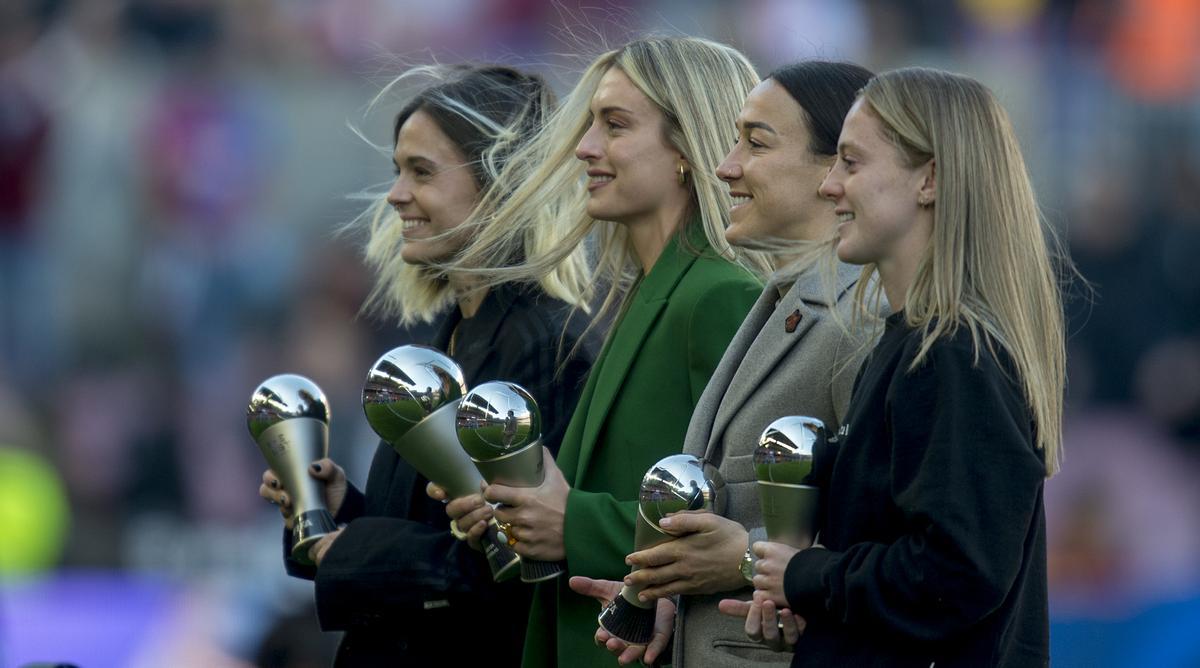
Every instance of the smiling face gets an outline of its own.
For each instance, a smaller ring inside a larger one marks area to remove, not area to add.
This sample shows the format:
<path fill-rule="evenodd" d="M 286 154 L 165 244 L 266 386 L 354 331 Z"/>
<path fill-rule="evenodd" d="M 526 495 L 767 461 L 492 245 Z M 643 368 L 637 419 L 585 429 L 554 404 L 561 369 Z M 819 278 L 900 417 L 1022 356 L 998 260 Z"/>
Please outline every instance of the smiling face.
<path fill-rule="evenodd" d="M 732 245 L 743 246 L 752 241 L 772 239 L 797 240 L 818 240 L 830 236 L 835 222 L 831 205 L 820 196 L 818 188 L 832 161 L 832 157 L 814 155 L 811 150 L 812 140 L 805 112 L 785 88 L 768 78 L 751 91 L 737 119 L 738 141 L 717 170 L 717 175 L 728 184 L 734 201 L 731 211 L 731 224 L 725 231 L 726 240 Z"/>
<path fill-rule="evenodd" d="M 397 211 L 403 225 L 404 244 L 401 249 L 401 257 L 407 264 L 429 264 L 448 259 L 464 245 L 465 239 L 439 236 L 456 228 L 468 218 L 477 201 L 479 190 L 465 157 L 428 114 L 418 109 L 403 123 L 397 136 L 393 160 L 396 171 L 396 179 L 387 196 L 388 203 Z"/>
<path fill-rule="evenodd" d="M 590 102 L 591 123 L 577 144 L 575 157 L 588 163 L 588 189 L 587 214 L 593 218 L 631 225 L 654 220 L 681 219 L 690 199 L 690 190 L 678 182 L 678 165 L 684 164 L 680 153 L 668 144 L 665 138 L 666 119 L 662 111 L 638 89 L 623 71 L 614 67 L 604 74 Z"/>
<path fill-rule="evenodd" d="M 886 282 L 887 274 L 912 277 L 931 236 L 933 223 L 932 209 L 923 208 L 918 203 L 933 196 L 933 162 L 910 168 L 899 148 L 886 138 L 883 123 L 861 98 L 854 104 L 846 118 L 839 140 L 839 157 L 819 189 L 822 195 L 833 201 L 838 221 L 837 231 L 838 237 L 837 254 L 842 261 L 857 264 L 877 263 Z"/>

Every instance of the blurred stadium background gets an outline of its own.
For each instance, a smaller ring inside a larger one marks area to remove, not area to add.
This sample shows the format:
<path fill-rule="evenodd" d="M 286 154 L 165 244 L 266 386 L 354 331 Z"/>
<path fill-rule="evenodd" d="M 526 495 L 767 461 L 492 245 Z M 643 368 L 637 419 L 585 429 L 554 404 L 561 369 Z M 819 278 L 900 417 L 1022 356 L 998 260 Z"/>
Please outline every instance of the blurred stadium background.
<path fill-rule="evenodd" d="M 373 446 L 357 398 L 368 365 L 407 335 L 356 313 L 371 280 L 358 261 L 355 241 L 332 233 L 363 206 L 347 196 L 390 179 L 389 162 L 347 128 L 348 121 L 385 146 L 392 106 L 364 119 L 364 105 L 404 62 L 493 60 L 534 65 L 565 91 L 587 57 L 645 31 L 706 36 L 739 46 L 763 71 L 801 58 L 849 59 L 878 70 L 920 63 L 970 73 L 994 87 L 1014 118 L 1045 209 L 1094 292 L 1077 282 L 1070 288 L 1070 388 L 1065 471 L 1048 484 L 1053 664 L 1060 666 L 1200 666 L 1200 303 L 1200 0 L 558 0 L 5 0 L 0 3 L 0 666 L 64 660 L 84 666 L 327 666 L 336 637 L 315 632 L 309 584 L 287 579 L 280 566 L 278 514 L 255 494 L 264 464 L 245 430 L 245 403 L 258 380 L 285 370 L 316 379 L 333 401 L 333 453 L 361 483 Z"/>

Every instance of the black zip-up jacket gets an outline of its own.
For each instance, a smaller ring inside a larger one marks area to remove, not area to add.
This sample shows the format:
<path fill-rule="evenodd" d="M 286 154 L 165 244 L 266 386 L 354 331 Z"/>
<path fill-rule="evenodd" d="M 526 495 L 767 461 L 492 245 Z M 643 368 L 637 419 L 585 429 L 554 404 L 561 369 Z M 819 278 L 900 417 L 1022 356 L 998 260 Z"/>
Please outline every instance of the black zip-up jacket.
<path fill-rule="evenodd" d="M 788 563 L 784 589 L 791 607 L 809 623 L 796 647 L 792 666 L 1044 666 L 1049 654 L 1045 523 L 1043 506 L 1044 458 L 1036 446 L 1031 414 L 1008 356 L 997 348 L 1000 362 L 982 345 L 978 358 L 967 327 L 935 342 L 918 368 L 909 370 L 921 342 L 922 330 L 907 327 L 900 312 L 888 318 L 884 335 L 859 374 L 843 433 L 818 464 L 824 495 L 820 547 L 801 551 Z"/>

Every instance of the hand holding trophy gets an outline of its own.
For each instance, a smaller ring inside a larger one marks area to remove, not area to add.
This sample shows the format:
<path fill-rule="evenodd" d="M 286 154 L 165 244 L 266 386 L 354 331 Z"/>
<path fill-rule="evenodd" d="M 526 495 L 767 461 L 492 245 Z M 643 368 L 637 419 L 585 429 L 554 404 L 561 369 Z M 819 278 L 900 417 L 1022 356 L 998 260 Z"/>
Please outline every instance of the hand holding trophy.
<path fill-rule="evenodd" d="M 764 430 L 753 456 L 757 474 L 763 520 L 769 542 L 783 543 L 802 550 L 814 542 L 820 489 L 810 484 L 814 454 L 826 441 L 826 431 L 823 423 L 814 417 L 787 416 L 775 420 Z"/>
<path fill-rule="evenodd" d="M 456 420 L 458 437 L 462 447 L 488 482 L 515 487 L 538 487 L 545 478 L 544 460 L 541 441 L 541 416 L 536 402 L 528 391 L 514 383 L 493 381 L 482 384 L 469 392 L 458 407 Z M 560 562 L 534 560 L 523 556 L 521 563 L 521 580 L 530 583 L 551 579 L 565 571 L 565 565 Z"/>
<path fill-rule="evenodd" d="M 479 472 L 459 444 L 455 429 L 456 412 L 467 389 L 462 371 L 454 361 L 439 351 L 425 346 L 407 345 L 393 349 L 379 358 L 368 373 L 362 396 L 364 411 L 373 430 L 422 475 L 443 488 L 452 498 L 478 493 L 482 479 Z M 485 553 L 494 579 L 499 582 L 516 575 L 519 558 L 498 535 L 498 527 L 493 519 L 484 541 Z"/>
<path fill-rule="evenodd" d="M 669 514 L 682 511 L 722 512 L 725 501 L 724 482 L 716 468 L 691 455 L 679 454 L 666 457 L 651 467 L 643 479 L 639 494 L 638 512 L 635 521 L 635 551 L 640 551 L 673 539 L 672 535 L 660 528 L 659 521 Z M 621 592 L 599 615 L 599 625 L 612 635 L 630 644 L 646 644 L 653 635 L 656 605 L 655 601 L 643 602 L 637 598 L 641 588 L 627 585 L 622 587 Z"/>
<path fill-rule="evenodd" d="M 247 423 L 250 432 L 271 469 L 291 496 L 294 513 L 291 558 L 299 563 L 310 565 L 309 548 L 323 536 L 336 530 L 335 521 L 325 506 L 320 483 L 309 475 L 307 469 L 311 463 L 328 456 L 328 403 L 321 389 L 309 379 L 295 374 L 282 374 L 267 379 L 253 392 L 247 408 Z"/>

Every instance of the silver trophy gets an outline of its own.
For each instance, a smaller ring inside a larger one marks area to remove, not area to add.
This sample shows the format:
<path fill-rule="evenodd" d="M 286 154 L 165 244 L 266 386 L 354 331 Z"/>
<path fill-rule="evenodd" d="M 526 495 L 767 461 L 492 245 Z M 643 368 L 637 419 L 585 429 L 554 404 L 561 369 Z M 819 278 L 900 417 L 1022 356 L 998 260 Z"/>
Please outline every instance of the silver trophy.
<path fill-rule="evenodd" d="M 635 521 L 635 551 L 641 551 L 676 538 L 659 527 L 659 521 L 668 514 L 684 511 L 724 512 L 725 499 L 724 481 L 715 467 L 691 455 L 680 454 L 665 457 L 648 470 L 640 486 L 638 512 Z M 655 615 L 656 601 L 642 602 L 637 597 L 642 587 L 623 586 L 619 595 L 600 612 L 599 625 L 614 636 L 630 644 L 645 644 L 652 638 Z"/>
<path fill-rule="evenodd" d="M 513 383 L 494 381 L 481 384 L 466 395 L 457 410 L 457 431 L 459 441 L 487 482 L 516 487 L 536 487 L 541 485 L 545 476 L 543 452 L 541 445 L 541 416 L 535 400 L 523 387 Z M 564 563 L 535 560 L 523 557 L 521 561 L 521 579 L 525 582 L 537 582 L 553 578 L 565 571 Z"/>
<path fill-rule="evenodd" d="M 373 430 L 422 475 L 442 487 L 453 498 L 479 493 L 482 477 L 459 444 L 455 429 L 456 411 L 466 391 L 466 383 L 461 369 L 453 360 L 436 349 L 415 345 L 407 345 L 393 349 L 377 360 L 367 375 L 362 398 L 366 418 Z M 484 542 L 485 553 L 494 579 L 498 582 L 516 576 L 519 559 L 500 535 L 494 519 L 490 524 Z"/>
<path fill-rule="evenodd" d="M 776 419 L 764 430 L 753 456 L 757 474 L 764 528 L 770 541 L 787 544 L 802 549 L 811 546 L 814 540 L 820 489 L 810 484 L 815 449 L 826 441 L 826 431 L 823 423 L 814 417 L 790 416 Z"/>
<path fill-rule="evenodd" d="M 251 396 L 247 409 L 247 425 L 269 467 L 279 479 L 290 496 L 294 514 L 291 557 L 298 562 L 311 565 L 308 553 L 312 545 L 324 535 L 337 529 L 335 521 L 325 506 L 321 483 L 308 474 L 308 467 L 312 462 L 327 456 L 329 409 L 325 395 L 315 383 L 304 377 L 292 374 L 275 375 L 261 383 Z"/>

